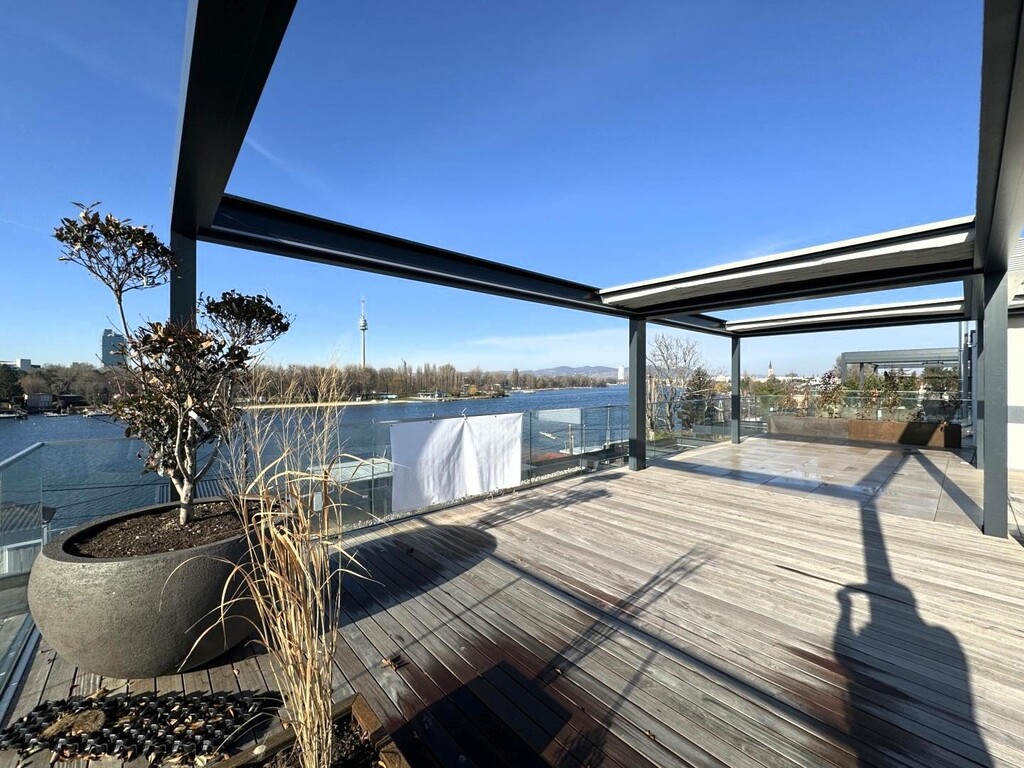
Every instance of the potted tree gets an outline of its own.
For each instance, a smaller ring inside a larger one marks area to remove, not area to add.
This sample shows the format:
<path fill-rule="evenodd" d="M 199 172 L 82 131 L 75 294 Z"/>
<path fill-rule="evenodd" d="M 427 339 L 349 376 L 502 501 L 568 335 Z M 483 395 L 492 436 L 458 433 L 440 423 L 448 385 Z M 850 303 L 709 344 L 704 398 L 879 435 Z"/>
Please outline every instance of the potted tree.
<path fill-rule="evenodd" d="M 125 436 L 140 439 L 148 446 L 144 468 L 168 478 L 179 496 L 176 502 L 129 511 L 74 529 L 46 545 L 33 566 L 28 589 L 29 608 L 41 633 L 56 651 L 90 672 L 118 678 L 153 677 L 204 663 L 245 637 L 248 625 L 242 616 L 222 622 L 218 633 L 203 632 L 217 611 L 233 563 L 246 558 L 248 551 L 241 520 L 224 499 L 198 506 L 195 496 L 199 481 L 214 463 L 218 447 L 240 415 L 235 405 L 236 385 L 255 360 L 255 348 L 280 336 L 290 327 L 288 317 L 266 296 L 245 296 L 232 291 L 200 300 L 195 318 L 184 322 L 145 322 L 134 328 L 127 321 L 124 299 L 129 292 L 166 284 L 174 263 L 172 252 L 147 228 L 97 212 L 97 205 L 80 205 L 77 218 L 64 218 L 53 236 L 63 245 L 61 260 L 79 264 L 106 285 L 114 295 L 125 340 L 114 414 L 125 426 Z"/>

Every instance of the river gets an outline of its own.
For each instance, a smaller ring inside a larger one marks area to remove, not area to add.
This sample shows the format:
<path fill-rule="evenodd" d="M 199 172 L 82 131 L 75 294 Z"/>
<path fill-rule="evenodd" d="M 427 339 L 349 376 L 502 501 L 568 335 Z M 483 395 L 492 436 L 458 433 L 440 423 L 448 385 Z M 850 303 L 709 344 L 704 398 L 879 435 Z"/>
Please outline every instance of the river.
<path fill-rule="evenodd" d="M 593 408 L 604 406 L 625 406 L 628 401 L 628 387 L 610 386 L 603 388 L 541 390 L 531 393 L 514 393 L 504 398 L 434 402 L 392 402 L 354 405 L 345 409 L 342 419 L 342 441 L 350 453 L 365 455 L 377 426 L 392 421 L 451 417 L 464 414 L 469 416 L 496 413 L 510 413 L 544 409 Z M 0 419 L 0 461 L 38 442 L 99 439 L 124 437 L 123 426 L 102 417 L 86 417 L 78 415 L 56 418 L 37 415 L 20 420 Z"/>

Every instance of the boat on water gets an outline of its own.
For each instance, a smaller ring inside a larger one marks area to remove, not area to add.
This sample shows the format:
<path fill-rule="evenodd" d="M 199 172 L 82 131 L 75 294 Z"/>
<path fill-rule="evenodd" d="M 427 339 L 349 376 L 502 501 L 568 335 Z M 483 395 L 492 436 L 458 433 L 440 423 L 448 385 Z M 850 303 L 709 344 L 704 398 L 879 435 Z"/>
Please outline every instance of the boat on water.
<path fill-rule="evenodd" d="M 0 419 L 23 419 L 27 418 L 27 414 L 21 411 L 0 411 Z"/>
<path fill-rule="evenodd" d="M 65 412 L 48 411 L 44 413 L 44 417 L 66 417 L 70 415 L 69 413 Z"/>
<path fill-rule="evenodd" d="M 82 412 L 82 415 L 89 418 L 96 417 L 110 417 L 114 414 L 110 410 L 99 408 L 88 408 Z"/>
<path fill-rule="evenodd" d="M 441 401 L 451 399 L 445 393 L 438 391 L 431 392 L 419 392 L 411 399 L 429 401 Z"/>

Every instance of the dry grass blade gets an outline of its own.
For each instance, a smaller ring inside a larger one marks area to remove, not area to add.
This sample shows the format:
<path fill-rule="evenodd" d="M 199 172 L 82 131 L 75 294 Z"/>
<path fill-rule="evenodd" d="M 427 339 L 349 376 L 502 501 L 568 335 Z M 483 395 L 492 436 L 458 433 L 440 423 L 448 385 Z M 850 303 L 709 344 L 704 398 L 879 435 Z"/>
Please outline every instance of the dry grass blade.
<path fill-rule="evenodd" d="M 273 675 L 284 698 L 286 724 L 294 730 L 302 768 L 323 768 L 329 764 L 333 745 L 333 670 L 343 575 L 359 568 L 354 558 L 331 551 L 338 544 L 325 537 L 341 520 L 340 499 L 345 488 L 334 479 L 334 470 L 341 459 L 355 459 L 337 450 L 341 413 L 339 408 L 290 408 L 252 414 L 242 435 L 232 440 L 233 487 L 240 489 L 239 510 L 246 523 L 250 549 L 249 562 L 237 567 L 246 589 L 241 593 L 224 594 L 221 616 L 241 598 L 252 600 L 259 639 L 274 658 Z M 332 403 L 344 400 L 337 376 L 327 375 L 318 390 Z M 257 380 L 253 392 L 261 391 Z"/>

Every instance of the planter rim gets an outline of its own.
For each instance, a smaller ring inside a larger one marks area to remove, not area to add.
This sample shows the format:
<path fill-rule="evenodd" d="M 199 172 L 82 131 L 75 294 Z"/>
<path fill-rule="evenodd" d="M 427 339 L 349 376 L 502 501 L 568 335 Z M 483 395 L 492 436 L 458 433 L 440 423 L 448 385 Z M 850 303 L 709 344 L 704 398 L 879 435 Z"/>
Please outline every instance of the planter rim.
<path fill-rule="evenodd" d="M 201 553 L 207 549 L 216 547 L 224 542 L 244 538 L 245 532 L 224 537 L 215 541 L 185 548 L 124 557 L 103 558 L 97 557 L 83 557 L 71 554 L 65 548 L 70 541 L 94 529 L 105 527 L 118 521 L 153 514 L 172 509 L 178 506 L 174 501 L 142 507 L 138 507 L 89 521 L 66 531 L 44 545 L 43 550 L 47 557 L 57 561 L 68 563 L 112 563 L 144 560 L 148 558 L 164 558 L 169 555 L 190 552 Z M 206 502 L 220 502 L 227 501 L 227 497 L 221 496 L 195 498 L 194 504 Z"/>

